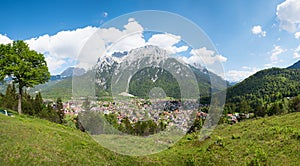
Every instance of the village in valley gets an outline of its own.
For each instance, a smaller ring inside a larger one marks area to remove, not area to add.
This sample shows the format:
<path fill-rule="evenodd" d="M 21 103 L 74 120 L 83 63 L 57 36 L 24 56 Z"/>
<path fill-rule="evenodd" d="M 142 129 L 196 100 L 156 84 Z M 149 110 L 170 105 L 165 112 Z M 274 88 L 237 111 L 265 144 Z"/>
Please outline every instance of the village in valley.
<path fill-rule="evenodd" d="M 198 100 L 192 99 L 187 99 L 183 101 L 179 100 L 171 99 L 143 99 L 137 98 L 132 96 L 130 97 L 123 98 L 120 100 L 101 100 L 94 98 L 90 98 L 82 97 L 78 99 L 69 100 L 63 103 L 63 111 L 66 116 L 73 116 L 75 117 L 84 112 L 94 112 L 99 113 L 102 115 L 112 115 L 116 118 L 119 126 L 126 117 L 132 125 L 140 121 L 146 121 L 150 120 L 154 122 L 159 126 L 161 122 L 167 127 L 174 127 L 186 133 L 192 126 L 195 120 L 197 120 L 198 124 L 201 119 L 200 125 L 203 125 L 204 121 L 209 115 L 209 105 L 205 104 L 200 104 Z M 231 114 L 223 114 L 221 118 L 224 119 L 219 122 L 231 124 L 237 123 L 242 120 L 252 118 L 254 117 L 254 113 L 235 113 Z M 50 100 L 45 100 L 45 102 L 53 102 Z"/>

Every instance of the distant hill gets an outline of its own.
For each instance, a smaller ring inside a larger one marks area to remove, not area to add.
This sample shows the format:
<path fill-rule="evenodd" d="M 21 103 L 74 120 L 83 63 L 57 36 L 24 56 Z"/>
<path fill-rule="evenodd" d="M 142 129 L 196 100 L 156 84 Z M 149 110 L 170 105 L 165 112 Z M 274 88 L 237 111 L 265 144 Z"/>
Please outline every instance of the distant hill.
<path fill-rule="evenodd" d="M 299 61 L 288 67 L 286 68 L 289 69 L 300 69 L 300 59 Z"/>
<path fill-rule="evenodd" d="M 85 69 L 81 68 L 69 67 L 60 74 L 61 77 L 69 77 L 74 75 L 75 76 L 80 76 L 84 74 L 85 73 Z"/>
<path fill-rule="evenodd" d="M 81 68 L 69 67 L 60 74 L 58 75 L 51 75 L 50 79 L 47 83 L 38 85 L 34 87 L 29 89 L 30 94 L 31 93 L 34 93 L 38 91 L 41 92 L 43 97 L 49 99 L 55 99 L 58 97 L 60 97 L 64 99 L 70 99 L 72 96 L 72 77 L 75 76 L 81 77 L 82 76 L 86 73 L 85 69 Z"/>
<path fill-rule="evenodd" d="M 299 165 L 300 161 L 299 155 L 300 143 L 300 112 L 280 116 L 276 116 L 254 120 L 249 120 L 233 125 L 219 125 L 213 132 L 208 139 L 200 142 L 196 134 L 187 135 L 184 137 L 173 146 L 162 152 L 148 156 L 134 157 L 118 154 L 107 149 L 96 143 L 91 136 L 78 130 L 36 118 L 28 117 L 24 115 L 11 118 L 0 113 L 0 136 L 1 140 L 0 145 L 0 161 L 1 165 L 75 165 L 79 163 L 82 165 L 204 165 L 239 165 L 283 165 Z M 113 140 L 111 135 L 102 135 L 109 140 Z M 160 140 L 156 142 L 161 142 L 164 140 Z"/>
<path fill-rule="evenodd" d="M 72 96 L 72 77 L 67 77 L 67 78 L 56 80 L 50 81 L 44 84 L 41 84 L 29 89 L 29 91 L 32 95 L 33 94 L 38 91 L 41 92 L 43 98 L 48 99 L 55 99 L 59 97 L 60 97 L 64 99 L 70 99 Z"/>
<path fill-rule="evenodd" d="M 227 93 L 227 102 L 229 102 L 237 104 L 242 101 L 253 102 L 253 104 L 259 100 L 265 102 L 272 102 L 278 99 L 282 99 L 284 97 L 290 97 L 297 96 L 300 92 L 300 69 L 290 69 L 273 68 L 269 69 L 262 70 L 247 78 L 243 81 L 233 86 L 228 88 Z"/>

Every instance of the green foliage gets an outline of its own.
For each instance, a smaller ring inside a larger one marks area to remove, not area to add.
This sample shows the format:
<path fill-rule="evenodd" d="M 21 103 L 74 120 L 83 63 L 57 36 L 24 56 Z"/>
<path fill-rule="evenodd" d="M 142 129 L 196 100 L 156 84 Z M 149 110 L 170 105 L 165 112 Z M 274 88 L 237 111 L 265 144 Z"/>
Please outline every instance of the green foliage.
<path fill-rule="evenodd" d="M 159 87 L 163 89 L 166 94 L 166 96 L 176 98 L 180 98 L 180 89 L 179 85 L 177 81 L 172 75 L 172 74 L 167 71 L 163 70 L 159 68 L 150 68 L 150 67 L 139 71 L 133 76 L 129 85 L 129 93 L 142 98 L 148 98 L 150 90 L 154 88 L 155 87 Z M 157 80 L 153 81 L 152 78 L 157 78 Z"/>
<path fill-rule="evenodd" d="M 243 100 L 247 100 L 252 102 L 250 104 L 258 99 L 262 99 L 265 102 L 273 102 L 284 97 L 288 97 L 297 96 L 300 92 L 300 87 L 299 83 L 300 79 L 300 69 L 286 69 L 272 68 L 260 71 L 241 82 L 232 87 L 229 87 L 227 93 L 227 102 L 240 102 Z"/>
<path fill-rule="evenodd" d="M 56 103 L 52 104 L 51 103 L 45 104 L 43 101 L 41 93 L 37 93 L 34 99 L 27 91 L 23 91 L 22 100 L 22 107 L 23 113 L 29 115 L 37 117 L 48 120 L 53 122 L 62 124 L 65 123 L 64 118 L 64 113 L 63 106 L 61 98 L 57 99 Z M 8 85 L 5 95 L 1 95 L 0 102 L 0 107 L 13 110 L 17 110 L 17 96 L 16 91 L 14 87 L 14 85 Z"/>
<path fill-rule="evenodd" d="M 30 115 L 35 115 L 36 113 L 35 109 L 34 108 L 34 99 L 26 92 L 28 91 L 23 91 L 22 100 L 22 107 L 23 113 Z"/>
<path fill-rule="evenodd" d="M 3 71 L 5 75 L 12 76 L 13 78 L 14 83 L 18 83 L 20 87 L 31 87 L 38 84 L 43 83 L 45 83 L 50 77 L 50 73 L 48 72 L 48 68 L 45 60 L 43 55 L 36 52 L 37 51 L 30 50 L 27 44 L 23 41 L 15 41 L 11 44 L 6 45 L 7 49 L 7 52 L 3 52 L 4 56 L 2 60 L 6 63 L 3 67 Z"/>
<path fill-rule="evenodd" d="M 196 132 L 200 130 L 201 130 L 202 127 L 204 123 L 205 119 L 203 119 L 199 117 L 195 118 L 195 119 L 192 125 L 188 131 L 188 133 L 191 133 Z"/>
<path fill-rule="evenodd" d="M 105 115 L 105 120 L 116 129 L 118 129 L 119 126 L 116 114 L 105 114 L 104 117 Z"/>
<path fill-rule="evenodd" d="M 65 115 L 64 121 L 64 125 L 68 126 L 68 127 L 76 129 L 77 127 L 76 122 L 77 124 L 76 120 L 76 116 L 72 115 L 67 115 L 69 114 Z"/>
<path fill-rule="evenodd" d="M 290 105 L 291 103 L 290 108 L 291 106 L 291 112 L 300 112 L 300 95 L 292 99 Z"/>
<path fill-rule="evenodd" d="M 38 92 L 35 97 L 34 102 L 33 100 L 33 105 L 35 112 L 35 114 L 38 114 L 42 111 L 43 107 L 43 101 L 42 96 L 40 92 Z"/>
<path fill-rule="evenodd" d="M 69 77 L 62 80 L 54 81 L 50 81 L 44 84 L 41 84 L 37 85 L 30 89 L 30 92 L 33 93 L 36 91 L 40 91 L 42 94 L 44 98 L 49 99 L 56 100 L 58 96 L 59 97 L 60 97 L 64 100 L 69 100 L 72 96 L 72 77 Z"/>
<path fill-rule="evenodd" d="M 37 114 L 38 117 L 44 119 L 48 120 L 55 123 L 59 123 L 59 124 L 61 123 L 61 119 L 60 119 L 59 115 L 56 110 L 54 110 L 51 104 L 47 104 L 39 114 Z"/>
<path fill-rule="evenodd" d="M 55 104 L 56 111 L 59 117 L 61 125 L 63 123 L 64 117 L 64 112 L 62 100 L 59 96 L 56 101 L 56 106 Z"/>
<path fill-rule="evenodd" d="M 291 98 L 300 94 L 300 69 L 286 69 L 273 68 L 260 71 L 241 82 L 232 87 L 229 87 L 227 93 L 226 110 L 231 113 L 236 112 L 240 112 L 244 113 L 251 112 L 255 112 L 255 116 L 277 115 L 290 112 L 293 110 L 297 110 L 295 104 L 292 104 L 295 108 L 290 108 L 287 98 Z M 292 99 L 295 101 L 296 99 Z"/>
<path fill-rule="evenodd" d="M 44 83 L 49 80 L 50 76 L 48 69 L 47 64 L 43 55 L 32 50 L 30 50 L 29 46 L 23 41 L 15 41 L 11 44 L 3 45 L 0 46 L 0 55 L 1 53 L 0 61 L 1 69 L 0 76 L 1 80 L 6 76 L 12 77 L 13 83 L 18 84 L 19 90 L 19 102 L 18 111 L 20 114 L 22 113 L 21 108 L 22 93 L 23 87 L 32 87 L 38 84 Z"/>
<path fill-rule="evenodd" d="M 86 110 L 86 111 L 79 113 L 78 118 L 79 119 L 81 124 L 87 132 L 91 134 L 92 135 L 107 134 L 114 133 L 118 133 L 118 131 L 110 125 L 108 121 L 106 120 L 104 115 L 102 113 Z"/>
<path fill-rule="evenodd" d="M 98 144 L 88 135 L 75 129 L 52 123 L 44 120 L 28 117 L 24 115 L 13 118 L 2 115 L 0 115 L 0 133 L 0 156 L 2 165 L 73 165 L 79 163 L 83 165 L 189 165 L 230 165 L 299 165 L 300 131 L 300 112 L 280 116 L 276 116 L 246 121 L 233 125 L 220 125 L 214 130 L 212 134 L 203 141 L 199 141 L 198 135 L 194 133 L 188 135 L 181 139 L 173 146 L 162 152 L 148 156 L 134 157 L 118 154 L 102 147 Z M 107 140 L 111 142 L 115 136 L 108 134 L 102 136 Z M 126 141 L 123 146 L 127 146 Z M 162 137 L 158 142 L 163 140 Z M 128 142 L 133 141 L 129 139 Z"/>
<path fill-rule="evenodd" d="M 16 89 L 14 84 L 9 84 L 7 87 L 5 94 L 0 101 L 1 101 L 0 105 L 4 108 L 15 110 L 17 110 L 17 106 L 18 102 L 17 104 L 18 97 L 16 93 Z"/>
<path fill-rule="evenodd" d="M 267 153 L 265 152 L 260 148 L 259 148 L 255 150 L 255 153 L 254 158 L 246 165 L 253 166 L 260 166 L 267 165 Z"/>

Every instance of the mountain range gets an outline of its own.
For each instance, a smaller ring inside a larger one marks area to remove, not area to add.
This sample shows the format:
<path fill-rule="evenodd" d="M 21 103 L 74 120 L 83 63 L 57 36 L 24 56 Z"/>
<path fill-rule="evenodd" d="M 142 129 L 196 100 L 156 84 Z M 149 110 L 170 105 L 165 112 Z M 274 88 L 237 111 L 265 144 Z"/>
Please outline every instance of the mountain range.
<path fill-rule="evenodd" d="M 95 83 L 96 96 L 105 96 L 116 95 L 125 91 L 138 97 L 147 98 L 151 90 L 156 87 L 163 89 L 167 96 L 175 98 L 184 97 L 184 98 L 195 97 L 199 97 L 199 94 L 203 96 L 209 96 L 211 92 L 216 92 L 224 89 L 227 84 L 222 78 L 198 64 L 188 64 L 177 60 L 171 56 L 165 50 L 158 47 L 149 45 L 126 52 L 116 52 L 110 55 L 106 55 L 98 58 L 98 60 L 92 72 L 85 72 L 83 69 L 69 68 L 57 76 L 51 76 L 51 81 L 43 85 L 39 85 L 31 89 L 31 91 L 41 91 L 45 98 L 49 97 L 51 98 L 55 95 L 62 95 L 66 97 L 72 97 L 72 81 L 76 91 L 81 95 L 89 93 L 89 87 L 85 87 L 84 85 L 90 85 L 92 79 Z M 213 79 L 215 84 L 211 86 L 211 79 Z M 73 73 L 81 73 L 76 75 Z"/>
<path fill-rule="evenodd" d="M 209 96 L 211 92 L 224 90 L 224 80 L 217 75 L 198 65 L 179 62 L 174 59 L 168 57 L 168 52 L 155 46 L 146 46 L 126 52 L 116 52 L 111 55 L 106 55 L 98 58 L 97 63 L 94 68 L 96 95 L 101 96 L 107 96 L 125 91 L 138 97 L 147 98 L 151 90 L 155 87 L 159 87 L 164 90 L 167 96 L 177 98 L 181 96 L 179 81 L 181 77 L 173 73 L 184 73 L 188 76 L 190 70 L 195 76 L 194 81 L 192 77 L 186 76 L 181 78 L 191 85 L 199 89 L 199 93 L 203 96 Z M 271 102 L 284 97 L 292 97 L 300 94 L 300 60 L 294 64 L 286 68 L 273 68 L 262 70 L 240 82 L 228 87 L 227 92 L 227 103 L 239 103 L 244 100 L 248 101 L 250 105 L 255 105 L 258 101 L 262 103 Z M 75 82 L 85 81 L 89 80 L 85 69 L 70 67 L 59 75 L 52 76 L 49 82 L 45 84 L 36 86 L 30 89 L 31 94 L 39 90 L 45 98 L 53 98 L 56 96 L 62 96 L 69 99 L 72 95 L 72 81 L 77 78 Z M 217 80 L 218 84 L 211 86 L 211 79 Z M 185 91 L 190 94 L 193 90 L 186 86 Z M 119 85 L 121 89 L 116 90 Z M 82 93 L 87 90 L 83 90 L 79 93 Z M 227 81 L 225 85 L 230 85 Z M 2 92 L 6 90 L 2 87 Z"/>

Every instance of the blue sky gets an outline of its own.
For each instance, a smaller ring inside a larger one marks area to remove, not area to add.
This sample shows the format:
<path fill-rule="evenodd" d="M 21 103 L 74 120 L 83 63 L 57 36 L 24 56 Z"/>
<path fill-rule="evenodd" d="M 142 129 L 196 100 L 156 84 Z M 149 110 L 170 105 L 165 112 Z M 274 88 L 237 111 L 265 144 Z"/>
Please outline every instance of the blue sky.
<path fill-rule="evenodd" d="M 146 0 L 132 0 L 128 1 L 122 0 L 112 0 L 108 1 L 96 0 L 87 1 L 79 0 L 53 0 L 45 1 L 35 0 L 21 1 L 7 0 L 1 1 L 0 12 L 0 18 L 1 22 L 0 27 L 0 42 L 4 43 L 10 40 L 31 40 L 47 35 L 49 39 L 61 32 L 72 31 L 80 29 L 98 27 L 114 18 L 127 13 L 143 10 L 159 10 L 172 12 L 180 15 L 190 20 L 203 29 L 216 46 L 218 53 L 227 59 L 221 63 L 224 67 L 226 78 L 232 81 L 239 81 L 251 74 L 261 69 L 273 67 L 287 67 L 300 59 L 300 47 L 297 49 L 300 44 L 300 16 L 297 16 L 300 11 L 300 3 L 295 0 L 233 0 L 229 1 L 219 0 L 205 0 L 201 1 L 191 0 Z M 61 65 L 53 65 L 51 73 L 56 74 L 68 66 L 66 64 L 72 64 L 71 60 L 62 59 L 56 60 L 59 55 L 52 56 L 48 55 L 48 64 L 56 62 Z M 32 48 L 37 48 L 42 44 L 38 43 Z M 44 47 L 43 53 L 48 54 Z M 59 46 L 60 49 L 66 49 L 62 46 Z M 61 43 L 54 43 L 57 45 Z"/>

